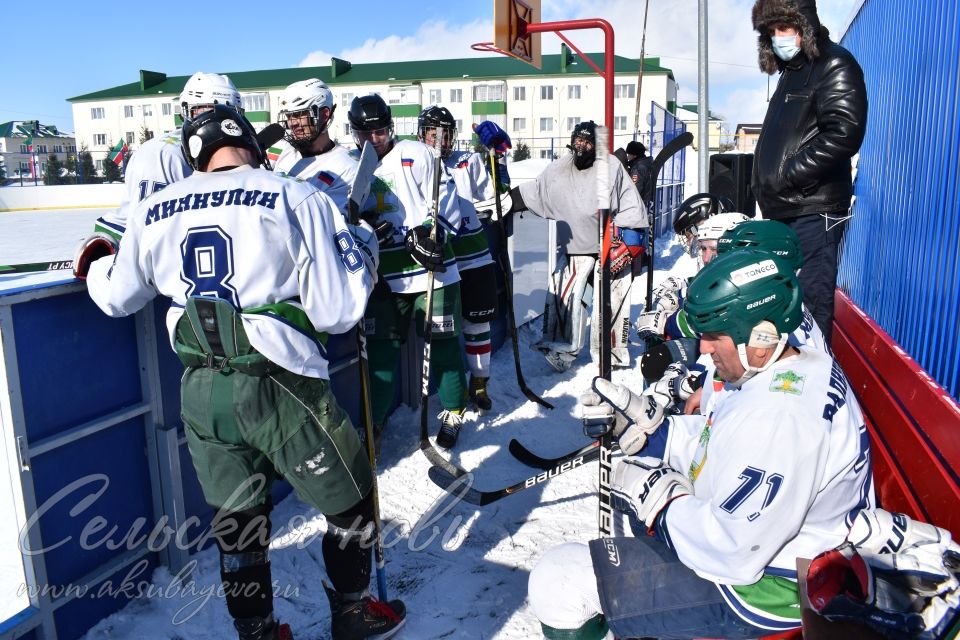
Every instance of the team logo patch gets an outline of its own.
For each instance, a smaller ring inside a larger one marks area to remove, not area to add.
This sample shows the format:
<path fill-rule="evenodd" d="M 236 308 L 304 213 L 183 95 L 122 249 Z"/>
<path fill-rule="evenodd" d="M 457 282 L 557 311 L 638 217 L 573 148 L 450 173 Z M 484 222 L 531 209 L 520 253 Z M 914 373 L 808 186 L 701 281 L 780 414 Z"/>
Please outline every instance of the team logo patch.
<path fill-rule="evenodd" d="M 805 376 L 790 370 L 776 372 L 773 380 L 769 388 L 769 391 L 787 393 L 793 395 L 801 395 L 803 391 Z"/>
<path fill-rule="evenodd" d="M 735 285 L 740 286 L 756 281 L 775 274 L 778 272 L 776 264 L 772 260 L 766 259 L 736 270 L 730 273 L 730 279 Z"/>
<path fill-rule="evenodd" d="M 434 316 L 432 319 L 432 331 L 436 333 L 452 333 L 454 329 L 454 320 L 453 316 L 442 316 L 438 317 Z"/>
<path fill-rule="evenodd" d="M 619 551 L 613 538 L 603 538 L 603 542 L 609 563 L 613 566 L 620 566 L 620 562 Z"/>
<path fill-rule="evenodd" d="M 227 119 L 221 122 L 221 128 L 222 132 L 228 135 L 235 137 L 240 137 L 243 133 L 239 125 L 235 121 Z"/>

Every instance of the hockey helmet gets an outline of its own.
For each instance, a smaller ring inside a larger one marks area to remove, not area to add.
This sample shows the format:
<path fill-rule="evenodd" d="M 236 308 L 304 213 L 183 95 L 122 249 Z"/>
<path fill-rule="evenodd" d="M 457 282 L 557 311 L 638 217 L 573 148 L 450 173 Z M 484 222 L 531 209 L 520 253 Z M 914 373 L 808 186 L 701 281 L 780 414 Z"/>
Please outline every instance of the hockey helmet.
<path fill-rule="evenodd" d="M 181 145 L 185 158 L 193 169 L 203 171 L 212 153 L 223 146 L 235 146 L 249 149 L 254 153 L 259 166 L 265 163 L 265 154 L 257 139 L 256 131 L 245 117 L 232 108 L 221 104 L 215 104 L 211 110 L 202 113 L 193 119 L 184 120 L 181 130 Z"/>
<path fill-rule="evenodd" d="M 785 259 L 772 253 L 755 249 L 746 249 L 719 256 L 700 271 L 689 286 L 684 308 L 692 328 L 699 333 L 720 333 L 729 335 L 736 345 L 748 344 L 753 329 L 763 321 L 771 322 L 780 334 L 791 333 L 799 326 L 802 318 L 802 292 L 792 265 Z"/>
<path fill-rule="evenodd" d="M 569 147 L 573 152 L 574 156 L 574 163 L 578 170 L 582 170 L 592 166 L 596 157 L 596 123 L 590 119 L 589 121 L 581 122 L 576 124 L 571 134 L 571 141 Z M 588 149 L 583 147 L 577 147 L 575 143 L 576 139 L 582 139 L 590 142 L 592 146 Z"/>
<path fill-rule="evenodd" d="M 315 77 L 293 83 L 283 90 L 280 96 L 280 109 L 277 122 L 286 130 L 285 139 L 296 147 L 307 147 L 327 128 L 332 120 L 335 107 L 332 93 L 325 83 Z M 300 128 L 296 131 L 291 130 L 289 118 L 304 115 L 310 118 L 311 129 Z M 323 109 L 329 110 L 324 114 Z"/>
<path fill-rule="evenodd" d="M 727 231 L 734 228 L 741 223 L 749 219 L 746 215 L 736 212 L 725 212 L 709 216 L 706 220 L 700 222 L 696 228 L 696 233 L 699 240 L 710 240 L 717 241 Z"/>
<path fill-rule="evenodd" d="M 698 193 L 686 199 L 680 206 L 674 219 L 673 225 L 675 232 L 679 235 L 684 235 L 712 215 L 724 212 L 733 211 L 735 205 L 728 198 L 708 193 Z"/>
<path fill-rule="evenodd" d="M 803 261 L 803 254 L 797 234 L 787 225 L 775 220 L 748 220 L 724 232 L 718 241 L 717 254 L 723 254 L 740 250 L 746 248 L 754 248 L 774 253 L 783 258 L 796 270 L 802 267 Z"/>
<path fill-rule="evenodd" d="M 188 79 L 178 98 L 177 104 L 181 106 L 181 115 L 184 121 L 190 119 L 197 115 L 193 112 L 199 108 L 209 108 L 217 104 L 229 106 L 243 114 L 242 101 L 240 94 L 228 76 L 213 73 L 197 72 Z"/>
<path fill-rule="evenodd" d="M 424 109 L 418 116 L 418 138 L 425 143 L 427 129 L 436 129 L 440 137 L 441 145 L 441 155 L 445 158 L 450 155 L 457 130 L 456 121 L 451 113 L 447 108 L 435 105 L 431 105 Z"/>
<path fill-rule="evenodd" d="M 353 100 L 347 116 L 353 130 L 358 131 L 374 131 L 393 126 L 391 110 L 382 97 L 376 94 L 357 96 Z"/>

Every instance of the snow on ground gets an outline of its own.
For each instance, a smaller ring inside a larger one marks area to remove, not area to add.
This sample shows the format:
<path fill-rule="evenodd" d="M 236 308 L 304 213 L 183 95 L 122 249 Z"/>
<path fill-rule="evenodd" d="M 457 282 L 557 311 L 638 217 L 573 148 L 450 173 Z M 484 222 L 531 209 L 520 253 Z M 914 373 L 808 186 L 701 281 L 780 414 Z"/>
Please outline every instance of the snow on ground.
<path fill-rule="evenodd" d="M 0 265 L 5 265 L 64 260 L 72 260 L 75 249 L 85 237 L 92 233 L 95 220 L 111 209 L 72 209 L 66 210 L 0 212 Z"/>
<path fill-rule="evenodd" d="M 528 573 L 546 549 L 566 541 L 588 541 L 597 535 L 597 463 L 592 463 L 481 508 L 454 500 L 427 478 L 428 462 L 418 450 L 419 411 L 401 406 L 389 420 L 378 465 L 390 597 L 403 599 L 409 611 L 406 627 L 399 637 L 421 640 L 449 638 L 512 639 L 539 637 L 539 624 L 526 603 Z M 596 374 L 586 346 L 570 372 L 557 374 L 532 347 L 541 329 L 536 321 L 523 326 L 519 332 L 522 367 L 528 386 L 557 407 L 550 411 L 526 400 L 517 387 L 511 346 L 507 342 L 494 355 L 490 391 L 496 405 L 492 413 L 471 416 L 450 459 L 474 473 L 473 486 L 482 490 L 501 488 L 538 473 L 515 460 L 506 449 L 510 439 L 515 437 L 543 456 L 559 456 L 588 443 L 578 417 L 577 400 Z M 176 581 L 164 568 L 156 571 L 151 581 L 156 594 L 137 600 L 88 631 L 88 640 L 114 638 L 215 640 L 231 636 L 230 620 L 223 601 L 212 594 L 219 583 L 218 558 L 214 548 L 195 555 L 194 584 L 185 594 L 169 587 Z M 321 582 L 325 578 L 320 543 L 326 520 L 315 510 L 291 495 L 275 507 L 271 559 L 276 590 L 275 611 L 283 621 L 290 623 L 297 640 L 328 638 L 329 610 Z M 689 275 L 695 266 L 674 240 L 658 244 L 656 283 L 670 275 Z M 613 372 L 614 380 L 642 389 L 639 367 Z M 646 276 L 637 279 L 633 290 L 634 316 L 642 309 Z M 439 403 L 433 396 L 430 407 L 430 427 L 436 431 Z M 640 356 L 639 346 L 630 346 L 634 360 Z"/>

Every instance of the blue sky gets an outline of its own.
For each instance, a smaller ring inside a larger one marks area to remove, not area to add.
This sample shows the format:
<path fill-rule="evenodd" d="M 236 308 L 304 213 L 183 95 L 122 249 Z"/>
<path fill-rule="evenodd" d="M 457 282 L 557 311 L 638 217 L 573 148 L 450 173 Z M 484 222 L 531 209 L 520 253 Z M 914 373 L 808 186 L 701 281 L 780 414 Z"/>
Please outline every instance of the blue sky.
<path fill-rule="evenodd" d="M 135 2 L 51 0 L 40 9 L 31 3 L 16 2 L 5 10 L 6 24 L 18 26 L 7 32 L 23 40 L 20 58 L 5 65 L 0 102 L 0 121 L 38 119 L 72 132 L 72 113 L 67 98 L 138 80 L 140 68 L 185 76 L 199 70 L 222 73 L 328 63 L 330 54 L 357 62 L 471 56 L 470 43 L 492 39 L 492 0 L 418 0 L 414 2 L 367 0 L 363 2 L 271 3 L 236 0 L 226 3 L 155 3 L 150 10 Z M 756 66 L 755 37 L 748 20 L 753 0 L 710 0 L 710 108 L 734 123 L 758 121 L 764 113 L 767 81 Z M 661 64 L 673 69 L 681 90 L 681 101 L 696 101 L 697 0 L 650 0 L 646 45 L 647 55 L 661 56 Z M 602 17 L 615 27 L 617 54 L 639 58 L 644 0 L 542 0 L 543 20 Z M 835 35 L 840 32 L 857 0 L 819 0 L 819 15 Z M 598 31 L 573 33 L 572 40 L 585 51 L 598 51 L 603 44 Z M 553 37 L 543 39 L 544 54 L 559 51 L 559 41 Z"/>

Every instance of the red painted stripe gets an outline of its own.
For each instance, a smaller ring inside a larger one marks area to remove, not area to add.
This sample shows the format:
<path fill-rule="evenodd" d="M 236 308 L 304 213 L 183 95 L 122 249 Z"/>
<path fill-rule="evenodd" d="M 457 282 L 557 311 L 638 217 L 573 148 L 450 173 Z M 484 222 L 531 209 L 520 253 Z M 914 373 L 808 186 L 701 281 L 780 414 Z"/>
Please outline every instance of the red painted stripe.
<path fill-rule="evenodd" d="M 479 355 L 492 352 L 492 345 L 489 343 L 482 345 L 473 345 L 469 344 L 465 345 L 465 352 L 470 355 Z"/>

